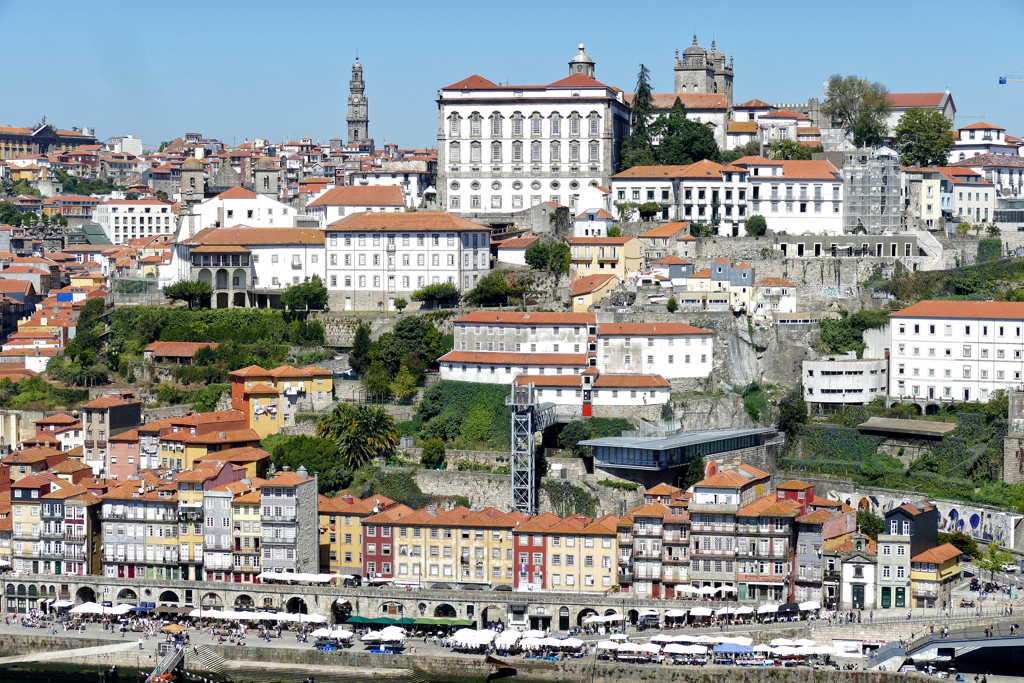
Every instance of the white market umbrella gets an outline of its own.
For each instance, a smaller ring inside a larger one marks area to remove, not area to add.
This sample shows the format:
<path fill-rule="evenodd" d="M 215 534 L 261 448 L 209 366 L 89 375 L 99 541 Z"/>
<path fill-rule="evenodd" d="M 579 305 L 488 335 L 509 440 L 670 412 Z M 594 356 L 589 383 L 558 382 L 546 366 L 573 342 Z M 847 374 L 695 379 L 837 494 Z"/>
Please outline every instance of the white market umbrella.
<path fill-rule="evenodd" d="M 382 638 L 380 632 L 372 631 L 363 635 L 360 639 L 361 642 L 380 642 Z"/>
<path fill-rule="evenodd" d="M 735 607 L 724 607 L 719 609 L 715 612 L 717 616 L 721 616 L 730 615 L 735 613 L 736 609 Z"/>
<path fill-rule="evenodd" d="M 599 641 L 597 644 L 597 650 L 614 650 L 618 648 L 618 644 L 613 641 L 609 640 Z"/>
<path fill-rule="evenodd" d="M 616 650 L 621 653 L 635 652 L 639 652 L 639 646 L 633 643 L 626 642 L 622 642 L 617 645 Z"/>
<path fill-rule="evenodd" d="M 522 634 L 521 632 L 513 630 L 507 630 L 502 632 L 496 637 L 494 642 L 496 647 L 509 647 L 513 646 L 520 641 Z"/>
<path fill-rule="evenodd" d="M 533 639 L 543 638 L 546 636 L 545 632 L 541 630 L 534 629 L 532 630 L 528 630 L 522 633 L 522 638 L 535 638 Z"/>
<path fill-rule="evenodd" d="M 639 613 L 639 617 L 655 616 L 656 618 L 658 615 L 658 611 L 653 609 L 649 609 Z"/>
<path fill-rule="evenodd" d="M 583 624 L 599 623 L 604 623 L 604 618 L 598 615 L 592 615 L 583 620 Z"/>
<path fill-rule="evenodd" d="M 754 652 L 773 652 L 773 648 L 768 645 L 763 644 L 759 644 L 752 648 Z"/>
<path fill-rule="evenodd" d="M 673 642 L 673 636 L 668 635 L 659 633 L 649 638 L 650 642 L 660 643 Z"/>
<path fill-rule="evenodd" d="M 786 646 L 791 646 L 795 644 L 792 640 L 784 638 L 777 638 L 770 641 L 770 645 L 773 647 Z"/>
<path fill-rule="evenodd" d="M 776 613 L 778 610 L 778 605 L 762 605 L 757 608 L 757 613 L 760 614 Z"/>
<path fill-rule="evenodd" d="M 693 642 L 697 643 L 708 644 L 716 644 L 716 640 L 710 636 L 702 635 L 695 638 Z"/>
<path fill-rule="evenodd" d="M 721 638 L 719 642 L 722 643 L 731 643 L 743 646 L 748 647 L 753 643 L 752 639 L 748 637 L 737 636 L 735 637 L 729 637 Z"/>
<path fill-rule="evenodd" d="M 697 607 L 690 609 L 690 616 L 700 617 L 711 616 L 713 613 L 711 609 L 702 607 Z"/>
<path fill-rule="evenodd" d="M 692 586 L 686 585 L 681 585 L 676 587 L 676 591 L 679 592 L 693 593 L 695 594 L 700 593 L 700 589 Z"/>
<path fill-rule="evenodd" d="M 720 592 L 724 594 L 727 593 L 736 593 L 736 588 L 731 585 L 724 585 L 718 588 L 716 592 Z"/>
<path fill-rule="evenodd" d="M 807 647 L 816 645 L 816 641 L 809 639 L 798 639 L 793 641 L 792 645 L 802 647 Z"/>
<path fill-rule="evenodd" d="M 736 609 L 735 614 L 739 615 L 750 614 L 754 613 L 754 609 L 748 606 L 742 606 Z"/>
<path fill-rule="evenodd" d="M 567 638 L 559 641 L 559 646 L 567 648 L 578 649 L 585 645 L 584 641 L 576 638 Z"/>
<path fill-rule="evenodd" d="M 645 652 L 649 654 L 658 654 L 661 652 L 661 648 L 659 645 L 652 643 L 647 643 L 649 644 L 638 645 L 640 652 Z"/>
<path fill-rule="evenodd" d="M 663 650 L 665 654 L 686 654 L 689 646 L 674 643 L 666 644 Z"/>
<path fill-rule="evenodd" d="M 813 601 L 800 602 L 798 606 L 800 611 L 815 611 L 821 608 L 820 602 L 811 600 Z"/>
<path fill-rule="evenodd" d="M 687 613 L 687 610 L 679 609 L 673 609 L 666 611 L 665 616 L 668 618 L 678 618 L 685 617 Z"/>
<path fill-rule="evenodd" d="M 718 589 L 711 587 L 704 587 L 699 591 L 701 595 L 709 595 L 707 596 L 714 595 Z"/>
<path fill-rule="evenodd" d="M 614 622 L 621 621 L 624 619 L 623 615 L 617 614 L 606 615 L 603 619 L 606 622 Z"/>
<path fill-rule="evenodd" d="M 677 635 L 672 637 L 672 641 L 678 643 L 691 643 L 695 642 L 695 638 L 693 636 L 683 635 Z"/>
<path fill-rule="evenodd" d="M 628 636 L 625 634 L 617 633 L 609 636 L 609 640 L 620 642 L 624 642 L 628 640 Z"/>

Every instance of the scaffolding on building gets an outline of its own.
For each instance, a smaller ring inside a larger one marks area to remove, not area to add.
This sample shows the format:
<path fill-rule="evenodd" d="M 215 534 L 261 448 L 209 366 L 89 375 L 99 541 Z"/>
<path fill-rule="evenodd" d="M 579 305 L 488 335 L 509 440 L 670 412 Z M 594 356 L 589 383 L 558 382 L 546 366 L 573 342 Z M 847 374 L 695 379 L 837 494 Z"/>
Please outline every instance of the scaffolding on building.
<path fill-rule="evenodd" d="M 538 403 L 537 392 L 533 384 L 527 385 L 513 385 L 511 394 L 505 401 L 511 408 L 511 455 L 512 509 L 530 516 L 537 512 L 535 479 L 536 461 L 535 433 L 542 431 L 557 420 L 554 403 Z"/>
<path fill-rule="evenodd" d="M 900 192 L 900 168 L 899 157 L 892 149 L 884 148 L 862 148 L 844 153 L 843 173 L 844 191 L 844 233 L 849 234 L 864 234 L 877 235 L 897 232 L 902 228 L 899 208 Z"/>

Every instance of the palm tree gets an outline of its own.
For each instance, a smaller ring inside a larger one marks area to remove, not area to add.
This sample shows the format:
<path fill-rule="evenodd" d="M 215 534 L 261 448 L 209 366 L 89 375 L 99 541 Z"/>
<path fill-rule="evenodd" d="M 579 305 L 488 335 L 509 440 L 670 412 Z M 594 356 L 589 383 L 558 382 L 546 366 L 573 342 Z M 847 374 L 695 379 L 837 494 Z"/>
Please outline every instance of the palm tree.
<path fill-rule="evenodd" d="M 353 407 L 347 404 L 338 404 L 331 413 L 323 417 L 317 424 L 316 431 L 318 436 L 334 439 L 345 464 L 353 470 L 364 466 L 377 457 L 385 457 L 393 453 L 399 442 L 399 436 L 393 419 L 384 409 L 367 406 Z"/>

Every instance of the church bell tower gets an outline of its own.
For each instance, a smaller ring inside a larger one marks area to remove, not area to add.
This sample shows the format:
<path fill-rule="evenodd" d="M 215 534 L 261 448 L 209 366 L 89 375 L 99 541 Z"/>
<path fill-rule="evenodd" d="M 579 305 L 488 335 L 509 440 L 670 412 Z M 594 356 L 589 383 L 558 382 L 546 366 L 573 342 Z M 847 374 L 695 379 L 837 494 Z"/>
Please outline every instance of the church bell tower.
<path fill-rule="evenodd" d="M 348 99 L 348 146 L 354 146 L 361 140 L 369 138 L 368 127 L 368 102 L 364 94 L 365 88 L 362 66 L 357 58 L 352 68 L 352 76 L 350 82 L 350 95 Z"/>

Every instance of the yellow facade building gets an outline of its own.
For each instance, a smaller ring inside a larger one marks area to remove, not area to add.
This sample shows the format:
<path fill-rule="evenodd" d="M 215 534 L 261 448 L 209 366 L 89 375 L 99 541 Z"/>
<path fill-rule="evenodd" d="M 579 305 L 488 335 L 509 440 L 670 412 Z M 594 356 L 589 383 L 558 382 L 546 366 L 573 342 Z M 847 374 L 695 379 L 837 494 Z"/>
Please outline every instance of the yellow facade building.
<path fill-rule="evenodd" d="M 606 273 L 614 274 L 623 281 L 640 273 L 644 265 L 643 244 L 639 239 L 630 237 L 571 237 L 566 239 L 570 247 L 572 258 L 573 280 L 592 275 Z"/>

